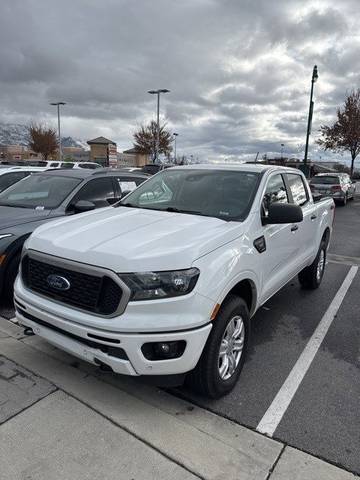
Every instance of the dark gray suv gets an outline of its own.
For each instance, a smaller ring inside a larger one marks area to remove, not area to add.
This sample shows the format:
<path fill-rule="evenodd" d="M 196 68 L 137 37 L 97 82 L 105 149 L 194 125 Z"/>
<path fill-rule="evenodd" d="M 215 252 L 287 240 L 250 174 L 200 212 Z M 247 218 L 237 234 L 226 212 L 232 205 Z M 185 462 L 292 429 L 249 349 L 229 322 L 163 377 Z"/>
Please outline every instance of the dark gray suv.
<path fill-rule="evenodd" d="M 347 201 L 354 198 L 356 189 L 356 182 L 351 180 L 350 176 L 345 173 L 322 173 L 314 176 L 310 181 L 310 186 L 311 190 L 314 195 L 319 195 L 333 198 L 335 202 L 346 205 Z"/>
<path fill-rule="evenodd" d="M 84 212 L 103 207 L 107 207 L 117 202 L 127 193 L 149 178 L 148 176 L 140 173 L 130 173 L 126 171 L 105 169 L 93 170 L 78 169 L 64 170 L 59 169 L 48 171 L 30 176 L 10 187 L 0 194 L 0 298 L 12 299 L 13 286 L 17 273 L 23 244 L 29 235 L 39 226 L 55 218 Z"/>

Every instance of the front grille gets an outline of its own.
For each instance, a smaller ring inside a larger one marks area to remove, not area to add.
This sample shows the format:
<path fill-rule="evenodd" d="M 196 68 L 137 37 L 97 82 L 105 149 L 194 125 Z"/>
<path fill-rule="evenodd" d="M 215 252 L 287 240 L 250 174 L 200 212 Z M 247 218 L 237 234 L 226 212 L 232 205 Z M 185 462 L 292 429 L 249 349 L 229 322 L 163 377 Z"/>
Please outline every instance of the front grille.
<path fill-rule="evenodd" d="M 120 286 L 111 278 L 107 276 L 97 276 L 84 273 L 53 265 L 25 256 L 22 261 L 22 278 L 25 285 L 28 289 L 46 296 L 59 302 L 79 308 L 93 313 L 97 313 L 103 315 L 111 315 L 117 311 L 122 295 L 122 291 Z M 65 277 L 70 284 L 70 289 L 60 291 L 50 286 L 47 279 L 51 275 Z"/>

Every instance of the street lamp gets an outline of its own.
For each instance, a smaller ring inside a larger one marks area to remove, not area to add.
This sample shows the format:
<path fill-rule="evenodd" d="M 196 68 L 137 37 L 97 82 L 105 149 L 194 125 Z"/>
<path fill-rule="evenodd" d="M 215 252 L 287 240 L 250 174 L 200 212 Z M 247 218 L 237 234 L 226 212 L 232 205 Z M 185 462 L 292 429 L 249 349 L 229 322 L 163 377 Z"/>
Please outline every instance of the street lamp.
<path fill-rule="evenodd" d="M 179 134 L 175 132 L 173 133 L 174 139 L 174 155 L 175 165 L 176 163 L 176 146 L 177 138 Z"/>
<path fill-rule="evenodd" d="M 62 155 L 61 138 L 60 119 L 60 105 L 64 105 L 67 103 L 65 102 L 53 102 L 55 103 L 50 103 L 50 105 L 55 106 L 57 106 L 58 124 L 58 136 L 59 148 L 58 159 L 61 163 L 62 159 Z"/>
<path fill-rule="evenodd" d="M 156 139 L 155 156 L 155 160 L 158 161 L 159 150 L 160 138 L 160 94 L 163 93 L 168 93 L 171 91 L 167 89 L 159 89 L 157 90 L 149 90 L 148 93 L 151 94 L 156 94 L 157 96 L 157 130 Z"/>
<path fill-rule="evenodd" d="M 316 64 L 313 69 L 312 77 L 311 81 L 311 85 L 310 100 L 308 118 L 307 132 L 306 139 L 305 151 L 304 160 L 305 172 L 304 172 L 306 175 L 306 169 L 308 158 L 308 150 L 309 138 L 311 131 L 312 120 L 314 104 L 313 99 L 313 93 L 314 83 L 317 81 L 318 77 L 318 72 Z"/>

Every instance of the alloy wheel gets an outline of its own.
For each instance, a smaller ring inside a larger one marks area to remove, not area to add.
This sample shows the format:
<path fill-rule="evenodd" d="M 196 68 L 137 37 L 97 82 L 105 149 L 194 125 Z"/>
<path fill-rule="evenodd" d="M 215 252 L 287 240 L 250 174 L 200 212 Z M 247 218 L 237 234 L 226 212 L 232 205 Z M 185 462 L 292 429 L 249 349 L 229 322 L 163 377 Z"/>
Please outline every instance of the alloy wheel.
<path fill-rule="evenodd" d="M 245 336 L 245 328 L 243 320 L 241 316 L 237 315 L 231 319 L 228 323 L 222 338 L 219 351 L 218 364 L 218 369 L 221 380 L 228 380 L 234 373 L 240 362 L 244 346 Z"/>

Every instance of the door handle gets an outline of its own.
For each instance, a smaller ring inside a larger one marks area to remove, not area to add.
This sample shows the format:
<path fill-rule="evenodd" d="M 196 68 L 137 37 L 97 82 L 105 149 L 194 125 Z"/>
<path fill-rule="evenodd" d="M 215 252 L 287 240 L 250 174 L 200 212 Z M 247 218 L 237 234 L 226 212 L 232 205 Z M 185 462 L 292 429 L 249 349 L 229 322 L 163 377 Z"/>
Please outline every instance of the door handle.
<path fill-rule="evenodd" d="M 299 227 L 297 226 L 299 225 L 293 225 L 291 228 L 291 232 L 297 231 Z"/>
<path fill-rule="evenodd" d="M 315 214 L 311 215 L 310 219 L 311 217 L 311 220 L 313 220 L 317 218 L 317 216 L 318 215 Z"/>

